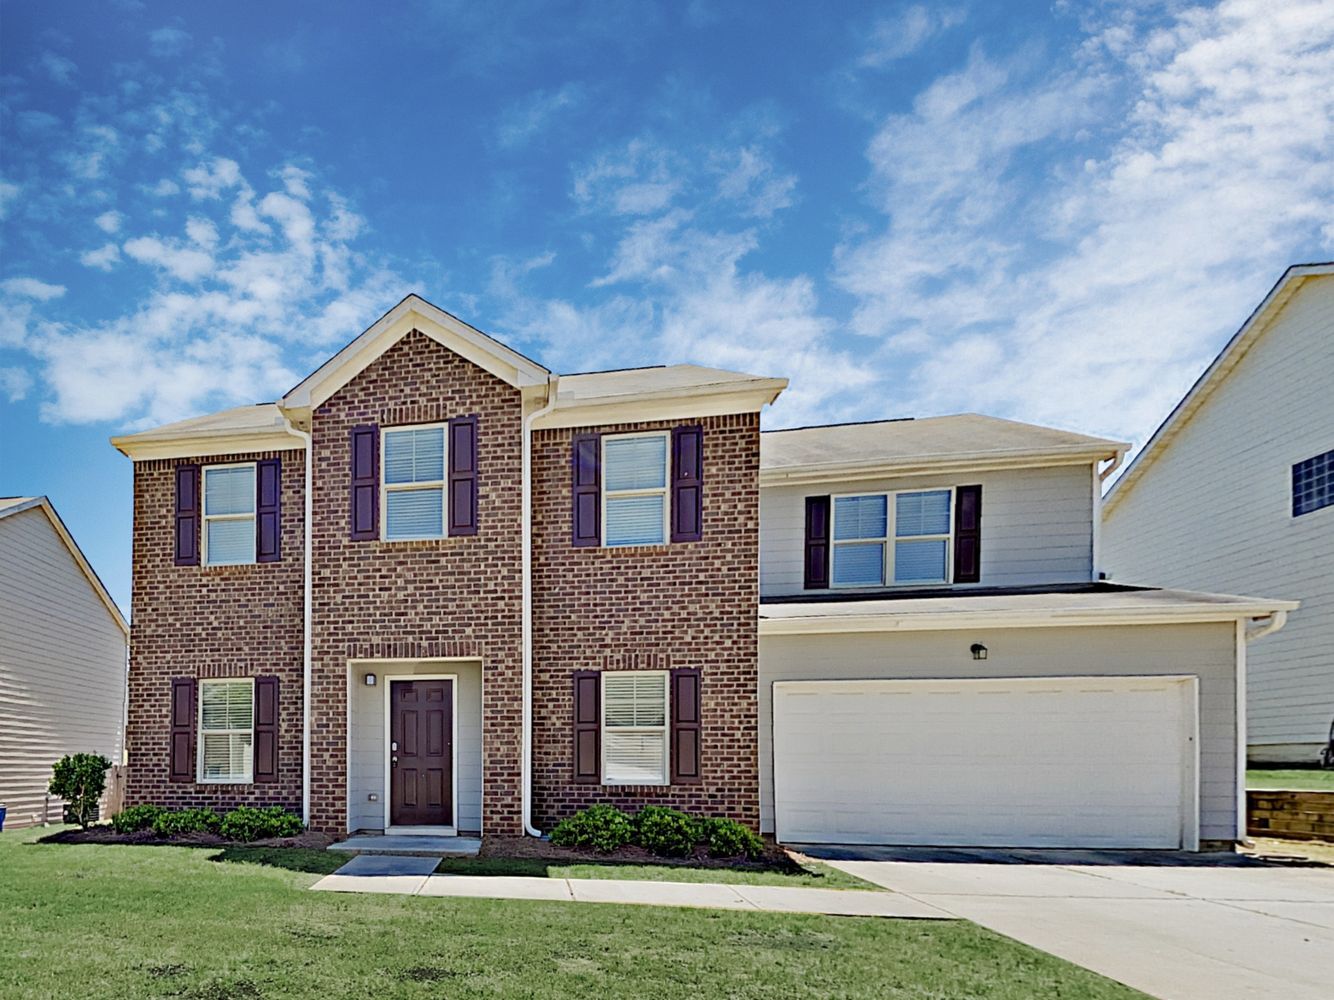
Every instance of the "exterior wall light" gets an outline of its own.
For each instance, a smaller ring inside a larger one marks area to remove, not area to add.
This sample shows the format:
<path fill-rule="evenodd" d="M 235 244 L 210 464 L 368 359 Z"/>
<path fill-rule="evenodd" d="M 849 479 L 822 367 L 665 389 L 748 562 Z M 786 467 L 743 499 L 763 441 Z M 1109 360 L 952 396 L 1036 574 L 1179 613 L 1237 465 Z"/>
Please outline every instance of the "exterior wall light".
<path fill-rule="evenodd" d="M 970 648 L 974 660 L 986 660 L 988 657 L 988 648 L 984 645 L 980 643 L 974 643 Z"/>
<path fill-rule="evenodd" d="M 374 687 L 378 681 L 375 673 L 366 673 L 363 678 L 364 684 L 369 687 Z"/>

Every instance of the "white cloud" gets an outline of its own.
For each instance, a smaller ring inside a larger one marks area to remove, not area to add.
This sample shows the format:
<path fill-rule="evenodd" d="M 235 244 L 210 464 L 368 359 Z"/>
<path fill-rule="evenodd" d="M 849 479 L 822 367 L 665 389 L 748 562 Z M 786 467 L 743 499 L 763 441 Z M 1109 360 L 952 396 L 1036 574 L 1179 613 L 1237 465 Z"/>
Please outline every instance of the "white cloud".
<path fill-rule="evenodd" d="M 208 162 L 186 170 L 181 173 L 191 197 L 197 200 L 206 200 L 217 199 L 226 191 L 239 185 L 241 180 L 240 168 L 237 162 L 228 158 L 217 157 Z"/>
<path fill-rule="evenodd" d="M 154 30 L 149 33 L 150 48 L 154 56 L 163 57 L 169 57 L 180 55 L 188 46 L 191 40 L 191 35 L 180 28 L 166 26 Z"/>
<path fill-rule="evenodd" d="M 169 197 L 178 194 L 181 190 L 179 185 L 175 182 L 167 178 L 163 178 L 147 189 L 150 194 L 159 197 Z"/>
<path fill-rule="evenodd" d="M 4 394 L 10 403 L 19 402 L 25 398 L 33 385 L 32 376 L 24 369 L 16 367 L 0 367 L 0 393 Z"/>
<path fill-rule="evenodd" d="M 153 265 L 180 281 L 193 284 L 208 276 L 214 271 L 215 263 L 211 253 L 174 240 L 165 240 L 156 236 L 140 236 L 126 241 L 122 248 L 127 256 L 138 262 Z"/>
<path fill-rule="evenodd" d="M 0 290 L 10 297 L 35 300 L 45 302 L 65 296 L 66 290 L 65 286 L 49 283 L 30 277 L 13 277 L 0 282 Z"/>
<path fill-rule="evenodd" d="M 38 64 L 50 79 L 59 84 L 68 86 L 73 85 L 75 76 L 78 71 L 77 65 L 70 59 L 48 50 L 42 52 L 38 58 Z"/>
<path fill-rule="evenodd" d="M 579 83 L 567 83 L 556 90 L 539 90 L 512 104 L 502 112 L 497 129 L 497 139 L 502 147 L 510 149 L 521 147 L 552 126 L 560 114 L 582 104 L 585 98 L 584 88 Z"/>
<path fill-rule="evenodd" d="M 94 221 L 96 226 L 105 233 L 112 235 L 118 232 L 124 219 L 123 214 L 115 210 L 108 210 L 97 217 Z"/>
<path fill-rule="evenodd" d="M 7 218 L 10 204 L 16 199 L 21 189 L 18 184 L 0 180 L 0 220 Z"/>
<path fill-rule="evenodd" d="M 80 254 L 80 261 L 83 265 L 108 272 L 112 270 L 121 259 L 120 249 L 116 243 L 108 242 L 98 248 Z"/>
<path fill-rule="evenodd" d="M 871 30 L 866 47 L 856 63 L 863 68 L 880 68 L 913 54 L 934 38 L 963 22 L 965 18 L 965 10 L 958 8 L 915 4 L 901 9 L 893 15 L 878 19 Z"/>
<path fill-rule="evenodd" d="M 724 172 L 717 189 L 722 197 L 742 203 L 744 214 L 758 218 L 768 218 L 791 205 L 797 182 L 795 175 L 777 173 L 768 157 L 757 147 L 752 145 L 733 151 L 729 155 L 719 158 Z"/>
<path fill-rule="evenodd" d="M 576 172 L 573 185 L 573 195 L 576 201 L 590 209 L 621 215 L 642 215 L 655 213 L 668 207 L 682 188 L 680 172 L 684 167 L 670 150 L 647 139 L 635 138 L 622 149 L 600 155 L 592 163 Z"/>

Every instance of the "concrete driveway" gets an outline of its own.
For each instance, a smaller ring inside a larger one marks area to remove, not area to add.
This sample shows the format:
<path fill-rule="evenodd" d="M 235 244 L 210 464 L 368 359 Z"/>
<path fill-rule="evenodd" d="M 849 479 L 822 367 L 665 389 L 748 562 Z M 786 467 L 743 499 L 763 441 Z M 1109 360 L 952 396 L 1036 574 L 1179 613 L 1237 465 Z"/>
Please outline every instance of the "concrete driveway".
<path fill-rule="evenodd" d="M 1334 868 L 1268 864 L 1231 855 L 1194 856 L 1105 852 L 985 852 L 813 847 L 799 849 L 845 871 L 917 899 L 1156 996 L 1173 1000 L 1224 1000 L 1230 998 L 1334 999 Z"/>

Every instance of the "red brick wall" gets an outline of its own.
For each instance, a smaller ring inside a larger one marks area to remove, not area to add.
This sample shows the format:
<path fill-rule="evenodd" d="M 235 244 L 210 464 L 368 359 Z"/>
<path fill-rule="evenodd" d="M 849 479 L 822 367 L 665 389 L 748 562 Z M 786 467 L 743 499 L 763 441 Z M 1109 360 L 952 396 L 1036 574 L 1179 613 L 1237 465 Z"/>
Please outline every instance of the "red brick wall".
<path fill-rule="evenodd" d="M 301 746 L 303 661 L 302 602 L 304 452 L 300 450 L 190 459 L 142 461 L 135 464 L 132 605 L 127 741 L 129 762 L 124 804 L 154 803 L 172 807 L 200 806 L 221 809 L 243 804 L 278 804 L 299 813 L 301 806 Z M 177 783 L 169 782 L 169 707 L 171 678 L 255 677 L 263 674 L 280 677 L 279 782 L 248 785 Z M 175 468 L 182 464 L 216 464 L 276 457 L 282 458 L 282 559 L 276 563 L 214 567 L 174 565 Z"/>
<path fill-rule="evenodd" d="M 534 822 L 543 830 L 582 806 L 603 800 L 633 809 L 652 802 L 704 814 L 731 816 L 758 829 L 757 661 L 759 416 L 746 414 L 690 421 L 704 426 L 704 528 L 701 542 L 619 548 L 571 547 L 571 435 L 590 430 L 608 433 L 668 428 L 678 421 L 539 431 L 534 440 L 534 716 Z M 609 787 L 572 783 L 572 671 L 584 669 L 665 669 L 692 666 L 701 670 L 703 781 L 679 786 Z"/>
<path fill-rule="evenodd" d="M 517 834 L 520 828 L 519 749 L 521 730 L 521 401 L 519 391 L 414 330 L 315 411 L 313 425 L 315 451 L 312 724 L 312 827 L 341 833 L 347 824 L 347 690 L 350 659 L 475 656 L 483 661 L 484 760 L 483 827 L 490 834 Z M 479 499 L 477 535 L 422 542 L 349 541 L 349 432 L 359 423 L 386 426 L 440 421 L 467 414 L 478 414 Z"/>

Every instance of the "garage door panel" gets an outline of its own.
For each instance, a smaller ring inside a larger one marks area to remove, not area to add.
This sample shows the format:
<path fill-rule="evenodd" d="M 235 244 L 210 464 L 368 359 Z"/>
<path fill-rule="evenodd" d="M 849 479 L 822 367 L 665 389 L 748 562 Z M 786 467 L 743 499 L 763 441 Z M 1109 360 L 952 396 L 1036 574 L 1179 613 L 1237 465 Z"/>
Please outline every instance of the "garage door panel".
<path fill-rule="evenodd" d="M 1175 847 L 1181 842 L 1190 754 L 1187 723 L 1194 722 L 1182 680 L 1169 678 L 1099 679 L 1086 680 L 908 682 L 904 681 L 788 682 L 774 686 L 775 807 L 778 836 L 789 842 L 937 844 L 1004 846 Z"/>

